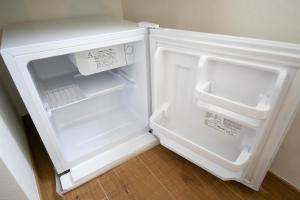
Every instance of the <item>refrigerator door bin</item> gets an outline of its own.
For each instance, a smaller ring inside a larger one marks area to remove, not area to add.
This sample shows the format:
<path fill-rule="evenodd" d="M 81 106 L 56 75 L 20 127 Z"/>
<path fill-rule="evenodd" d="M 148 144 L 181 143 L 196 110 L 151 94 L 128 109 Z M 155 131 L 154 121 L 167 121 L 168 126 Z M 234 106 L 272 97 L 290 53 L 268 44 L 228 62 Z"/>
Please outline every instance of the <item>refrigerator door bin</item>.
<path fill-rule="evenodd" d="M 287 75 L 287 71 L 283 69 L 255 63 L 233 59 L 209 56 L 204 56 L 200 58 L 199 65 L 199 82 L 196 86 L 195 91 L 195 95 L 197 100 L 201 101 L 227 109 L 237 113 L 257 119 L 265 119 L 272 105 L 273 96 L 278 93 L 283 85 Z"/>
<path fill-rule="evenodd" d="M 239 124 L 225 118 L 223 119 L 231 123 L 231 127 L 227 126 L 232 132 L 223 131 L 217 130 L 210 125 L 206 125 L 209 119 L 208 115 L 216 117 L 215 114 L 207 112 L 198 112 L 198 123 L 193 123 L 192 120 L 187 118 L 185 119 L 180 118 L 178 114 L 172 114 L 169 110 L 169 104 L 165 102 L 162 107 L 153 114 L 150 120 L 150 124 L 154 131 L 154 132 L 158 134 L 160 138 L 162 137 L 170 139 L 179 144 L 193 151 L 199 155 L 229 171 L 234 172 L 239 172 L 243 170 L 250 158 L 251 154 L 251 147 L 253 143 L 255 135 L 254 131 Z M 221 178 L 222 174 L 218 171 L 212 172 Z M 218 115 L 219 119 L 215 118 L 214 120 L 221 120 Z M 190 118 L 197 118 L 194 116 L 190 116 Z M 164 145 L 164 140 L 160 142 Z M 223 121 L 223 130 L 225 126 Z M 192 122 L 187 123 L 188 120 Z M 218 128 L 218 125 L 214 126 Z M 202 130 L 200 132 L 196 130 Z"/>

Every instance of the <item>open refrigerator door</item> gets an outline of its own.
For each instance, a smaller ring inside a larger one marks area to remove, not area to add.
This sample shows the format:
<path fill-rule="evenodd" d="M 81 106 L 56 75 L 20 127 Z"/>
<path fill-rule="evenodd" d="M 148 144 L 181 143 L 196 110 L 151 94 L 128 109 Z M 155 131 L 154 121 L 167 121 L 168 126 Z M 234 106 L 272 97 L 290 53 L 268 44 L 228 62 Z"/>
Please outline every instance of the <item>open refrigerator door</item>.
<path fill-rule="evenodd" d="M 159 139 L 161 144 L 199 166 L 205 169 L 223 180 L 235 180 L 243 183 L 257 190 L 261 182 L 251 182 L 256 178 L 251 170 L 258 170 L 256 166 L 260 164 L 257 160 L 267 138 L 274 119 L 296 71 L 296 67 L 280 63 L 282 61 L 272 57 L 273 52 L 262 51 L 260 42 L 255 46 L 245 39 L 235 38 L 168 29 L 151 29 L 150 34 L 152 81 L 152 105 L 153 113 L 150 120 L 150 126 L 155 134 Z M 266 54 L 273 58 L 266 60 Z M 270 162 L 270 157 L 263 162 Z"/>

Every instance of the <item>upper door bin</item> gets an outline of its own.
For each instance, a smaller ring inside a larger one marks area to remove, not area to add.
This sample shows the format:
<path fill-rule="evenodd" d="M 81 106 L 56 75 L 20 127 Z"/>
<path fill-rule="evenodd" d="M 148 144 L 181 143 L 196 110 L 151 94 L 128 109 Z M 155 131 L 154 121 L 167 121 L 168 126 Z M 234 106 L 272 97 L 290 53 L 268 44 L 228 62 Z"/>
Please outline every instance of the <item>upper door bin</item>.
<path fill-rule="evenodd" d="M 287 71 L 285 69 L 262 64 L 234 59 L 211 56 L 204 56 L 200 58 L 199 65 L 199 69 L 198 82 L 196 86 L 196 100 L 210 104 L 256 119 L 265 119 L 271 108 L 273 101 L 283 85 L 287 75 Z"/>

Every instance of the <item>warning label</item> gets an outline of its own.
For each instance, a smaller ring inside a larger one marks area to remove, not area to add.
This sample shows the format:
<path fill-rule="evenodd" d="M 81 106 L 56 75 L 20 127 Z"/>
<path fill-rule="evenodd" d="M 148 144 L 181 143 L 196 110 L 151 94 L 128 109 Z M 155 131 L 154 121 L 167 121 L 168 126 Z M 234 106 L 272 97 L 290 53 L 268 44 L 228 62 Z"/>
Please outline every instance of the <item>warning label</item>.
<path fill-rule="evenodd" d="M 239 135 L 242 128 L 242 125 L 225 118 L 216 114 L 210 112 L 206 112 L 205 124 L 210 127 L 215 129 L 227 135 L 233 136 L 237 136 Z"/>
<path fill-rule="evenodd" d="M 97 68 L 109 67 L 117 63 L 118 61 L 117 57 L 117 53 L 116 53 L 115 49 L 111 48 L 107 49 L 99 50 L 95 50 L 88 52 L 87 57 L 89 61 L 96 64 Z"/>

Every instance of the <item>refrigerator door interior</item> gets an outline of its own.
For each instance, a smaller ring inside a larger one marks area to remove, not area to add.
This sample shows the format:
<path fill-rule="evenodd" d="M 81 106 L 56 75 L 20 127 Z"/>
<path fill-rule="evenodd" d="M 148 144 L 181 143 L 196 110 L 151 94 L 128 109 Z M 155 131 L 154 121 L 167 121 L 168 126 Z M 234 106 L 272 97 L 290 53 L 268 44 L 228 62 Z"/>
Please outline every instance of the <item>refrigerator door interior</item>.
<path fill-rule="evenodd" d="M 236 38 L 221 36 L 166 29 L 151 29 L 150 36 L 152 83 L 152 105 L 153 113 L 150 120 L 150 125 L 154 133 L 159 139 L 161 144 L 224 180 L 236 180 L 244 183 L 257 190 L 257 186 L 249 184 L 250 180 L 245 178 L 249 170 L 254 164 L 263 140 L 266 136 L 282 100 L 282 97 L 286 92 L 297 68 L 290 65 L 280 63 L 278 58 L 273 57 L 272 52 L 262 52 L 258 41 L 254 40 L 259 44 L 250 46 L 252 49 L 240 49 L 248 45 L 249 39 Z"/>

